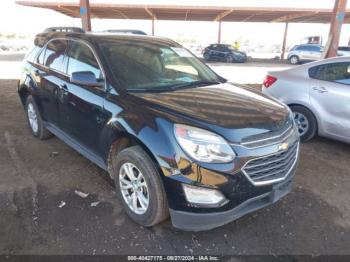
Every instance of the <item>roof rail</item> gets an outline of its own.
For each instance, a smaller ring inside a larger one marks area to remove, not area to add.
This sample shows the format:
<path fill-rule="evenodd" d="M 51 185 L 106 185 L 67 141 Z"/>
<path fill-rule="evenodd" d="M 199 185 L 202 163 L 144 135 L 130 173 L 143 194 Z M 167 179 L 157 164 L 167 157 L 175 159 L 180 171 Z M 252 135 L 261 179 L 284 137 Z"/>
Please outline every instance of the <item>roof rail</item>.
<path fill-rule="evenodd" d="M 44 31 L 44 33 L 51 32 L 70 32 L 81 33 L 85 33 L 85 32 L 82 28 L 76 27 L 49 27 L 51 28 L 46 28 Z"/>
<path fill-rule="evenodd" d="M 128 29 L 110 29 L 108 30 L 104 30 L 103 32 L 113 33 L 130 34 L 147 35 L 146 33 L 140 30 Z"/>

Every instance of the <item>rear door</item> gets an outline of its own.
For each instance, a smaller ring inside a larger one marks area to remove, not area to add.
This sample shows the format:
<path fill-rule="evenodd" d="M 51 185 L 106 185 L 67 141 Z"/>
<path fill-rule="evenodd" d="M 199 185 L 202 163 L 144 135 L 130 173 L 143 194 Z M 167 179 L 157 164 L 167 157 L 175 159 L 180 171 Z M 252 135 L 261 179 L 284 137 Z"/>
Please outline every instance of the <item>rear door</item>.
<path fill-rule="evenodd" d="M 43 119 L 57 126 L 61 126 L 61 123 L 59 115 L 59 97 L 62 87 L 65 83 L 64 64 L 64 59 L 68 44 L 68 41 L 63 39 L 55 39 L 48 42 L 46 46 L 43 50 L 38 57 L 35 73 L 36 77 L 40 79 L 39 83 L 39 90 L 40 100 L 42 109 Z"/>
<path fill-rule="evenodd" d="M 323 49 L 319 46 L 312 46 L 308 47 L 310 48 L 310 59 L 312 60 L 316 60 L 321 59 L 322 54 L 321 49 Z"/>
<path fill-rule="evenodd" d="M 335 137 L 350 140 L 350 62 L 340 62 L 336 63 L 325 64 L 316 66 L 309 69 L 309 74 L 312 79 L 310 93 L 310 101 L 319 113 L 322 123 L 324 134 Z"/>
<path fill-rule="evenodd" d="M 81 143 L 96 153 L 100 150 L 98 149 L 100 134 L 106 120 L 103 107 L 104 105 L 105 91 L 105 87 L 94 87 L 75 84 L 68 81 L 67 86 L 68 95 L 64 101 L 62 112 L 62 118 L 64 121 L 64 130 Z M 69 45 L 69 49 L 67 53 L 67 75 L 70 76 L 73 72 L 86 71 L 91 71 L 99 81 L 104 81 L 104 74 L 94 53 L 92 48 L 87 43 L 76 40 L 72 40 Z"/>

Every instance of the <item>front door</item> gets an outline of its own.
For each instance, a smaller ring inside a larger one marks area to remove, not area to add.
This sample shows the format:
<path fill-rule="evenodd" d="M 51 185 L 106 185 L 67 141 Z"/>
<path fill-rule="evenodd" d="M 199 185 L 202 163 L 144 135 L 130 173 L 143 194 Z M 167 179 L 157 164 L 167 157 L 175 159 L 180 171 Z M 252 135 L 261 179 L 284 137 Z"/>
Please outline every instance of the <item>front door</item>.
<path fill-rule="evenodd" d="M 316 66 L 310 69 L 310 76 L 312 79 L 310 91 L 310 99 L 313 106 L 315 108 L 319 111 L 325 134 L 342 139 L 350 140 L 350 62 L 339 62 L 337 63 L 333 63 Z"/>

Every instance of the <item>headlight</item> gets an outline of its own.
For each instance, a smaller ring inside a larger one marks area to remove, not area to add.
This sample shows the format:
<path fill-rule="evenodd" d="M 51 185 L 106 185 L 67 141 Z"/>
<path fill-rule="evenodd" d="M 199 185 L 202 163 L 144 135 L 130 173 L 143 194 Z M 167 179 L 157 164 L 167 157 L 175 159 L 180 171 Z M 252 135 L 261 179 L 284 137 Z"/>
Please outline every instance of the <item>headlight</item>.
<path fill-rule="evenodd" d="M 194 159 L 201 162 L 212 163 L 224 163 L 231 162 L 235 158 L 235 154 L 232 149 L 223 138 L 211 132 L 201 129 L 185 125 L 175 124 L 174 127 L 174 131 L 176 139 L 183 150 L 190 156 Z"/>

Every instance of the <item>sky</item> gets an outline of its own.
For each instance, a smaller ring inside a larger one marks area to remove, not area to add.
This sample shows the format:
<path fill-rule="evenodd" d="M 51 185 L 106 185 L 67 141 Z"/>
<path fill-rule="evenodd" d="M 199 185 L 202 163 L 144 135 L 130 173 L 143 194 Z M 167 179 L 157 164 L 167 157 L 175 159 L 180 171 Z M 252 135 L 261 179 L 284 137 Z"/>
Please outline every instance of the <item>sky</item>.
<path fill-rule="evenodd" d="M 6 34 L 11 33 L 33 36 L 37 33 L 48 27 L 55 26 L 81 26 L 80 19 L 72 18 L 50 10 L 16 5 L 13 0 L 1 0 L 0 19 L 0 33 Z M 129 0 L 118 0 L 117 3 L 138 4 L 205 5 L 222 6 L 228 7 L 241 6 L 278 7 L 312 8 L 312 7 L 323 8 L 333 8 L 334 0 L 220 0 Z M 264 45 L 281 44 L 283 37 L 284 24 L 274 23 L 242 23 L 224 22 L 222 25 L 222 41 L 228 43 L 232 43 L 237 40 L 242 41 L 247 41 L 255 45 L 259 44 Z M 214 22 L 155 21 L 155 34 L 161 36 L 172 38 L 176 40 L 182 39 L 194 41 L 205 44 L 217 42 L 217 36 L 218 24 Z M 325 24 L 290 24 L 288 34 L 287 45 L 291 45 L 298 44 L 304 37 L 312 35 L 320 35 L 324 37 L 324 44 L 328 35 L 329 25 Z M 92 26 L 93 30 L 117 29 L 140 29 L 150 34 L 151 32 L 151 21 L 137 20 L 130 20 L 92 19 Z M 347 45 L 350 35 L 350 25 L 344 25 L 342 31 L 340 42 L 341 45 Z M 90 3 L 110 3 L 115 1 L 109 0 L 90 0 Z M 60 2 L 71 2 L 75 0 L 61 0 Z M 350 1 L 348 1 L 348 8 L 350 8 Z"/>

